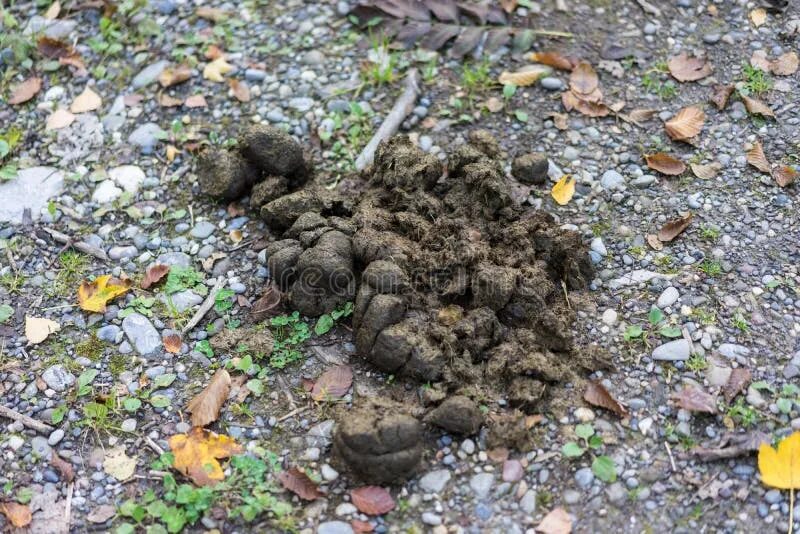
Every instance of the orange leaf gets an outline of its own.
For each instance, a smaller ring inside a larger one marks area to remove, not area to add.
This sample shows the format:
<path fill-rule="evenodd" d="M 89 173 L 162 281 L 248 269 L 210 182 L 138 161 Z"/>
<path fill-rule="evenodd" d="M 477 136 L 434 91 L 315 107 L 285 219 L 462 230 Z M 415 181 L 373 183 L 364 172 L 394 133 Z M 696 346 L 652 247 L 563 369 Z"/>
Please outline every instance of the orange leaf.
<path fill-rule="evenodd" d="M 664 242 L 669 242 L 673 240 L 685 230 L 690 224 L 693 218 L 693 213 L 688 213 L 687 215 L 668 221 L 659 231 L 657 236 L 659 241 Z"/>
<path fill-rule="evenodd" d="M 796 489 L 800 488 L 800 449 L 800 432 L 795 432 L 778 443 L 777 450 L 765 442 L 760 445 L 758 456 L 758 467 L 764 484 L 771 487 L 782 489 Z"/>
<path fill-rule="evenodd" d="M 746 154 L 747 163 L 764 173 L 771 174 L 771 166 L 765 155 L 762 145 L 760 141 L 756 141 L 751 149 Z"/>
<path fill-rule="evenodd" d="M 735 89 L 734 85 L 727 85 L 717 84 L 712 87 L 712 92 L 710 100 L 721 112 L 726 106 L 729 98 Z"/>
<path fill-rule="evenodd" d="M 146 269 L 144 278 L 141 283 L 141 289 L 147 289 L 161 280 L 170 272 L 170 266 L 162 264 L 155 264 Z"/>
<path fill-rule="evenodd" d="M 292 467 L 287 471 L 283 471 L 279 473 L 278 478 L 283 487 L 299 496 L 302 499 L 312 501 L 322 496 L 315 482 L 308 477 L 303 471 L 296 467 Z"/>
<path fill-rule="evenodd" d="M 106 304 L 115 298 L 127 292 L 132 284 L 130 279 L 121 279 L 112 278 L 111 275 L 103 275 L 98 277 L 92 282 L 84 280 L 78 288 L 78 302 L 82 310 L 98 313 L 103 313 L 106 308 Z"/>
<path fill-rule="evenodd" d="M 589 381 L 584 394 L 584 400 L 593 405 L 604 408 L 615 413 L 620 416 L 627 416 L 628 410 L 620 402 L 615 399 L 601 383 L 594 381 Z"/>
<path fill-rule="evenodd" d="M 359 511 L 368 515 L 382 515 L 394 509 L 395 503 L 389 492 L 384 488 L 377 486 L 366 486 L 351 490 L 350 495 L 353 503 Z"/>
<path fill-rule="evenodd" d="M 14 87 L 8 100 L 8 103 L 12 105 L 16 105 L 24 103 L 30 100 L 41 90 L 42 84 L 42 79 L 38 77 L 30 77 Z"/>
<path fill-rule="evenodd" d="M 507 85 L 511 84 L 522 87 L 523 86 L 530 86 L 538 80 L 551 72 L 551 68 L 542 66 L 532 65 L 515 72 L 504 71 L 499 75 L 498 80 L 499 84 Z"/>
<path fill-rule="evenodd" d="M 716 161 L 709 164 L 700 164 L 694 163 L 690 164 L 691 169 L 694 174 L 699 178 L 708 180 L 716 177 L 719 172 L 722 168 L 722 165 Z"/>
<path fill-rule="evenodd" d="M 690 106 L 680 110 L 676 115 L 665 123 L 665 129 L 670 138 L 677 141 L 684 141 L 692 138 L 699 134 L 703 127 L 705 116 L 704 112 L 700 109 L 694 106 Z"/>
<path fill-rule="evenodd" d="M 7 518 L 14 527 L 20 528 L 25 527 L 31 523 L 32 515 L 29 506 L 11 502 L 0 503 L 0 510 Z"/>
<path fill-rule="evenodd" d="M 229 374 L 225 369 L 220 369 L 215 374 L 208 385 L 188 403 L 187 409 L 192 415 L 191 421 L 194 426 L 198 427 L 202 427 L 214 421 L 218 418 L 221 407 L 227 399 L 231 388 L 231 379 Z"/>
<path fill-rule="evenodd" d="M 572 91 L 579 95 L 587 95 L 592 94 L 598 88 L 599 82 L 597 74 L 591 64 L 586 61 L 581 61 L 574 68 L 570 76 L 570 87 Z"/>
<path fill-rule="evenodd" d="M 680 82 L 697 81 L 710 75 L 713 70 L 710 64 L 703 58 L 688 55 L 685 51 L 677 56 L 674 56 L 668 60 L 668 68 L 671 75 Z"/>
<path fill-rule="evenodd" d="M 343 397 L 352 385 L 353 377 L 352 369 L 346 365 L 339 365 L 326 370 L 315 383 L 311 392 L 313 400 L 318 401 L 322 401 L 330 399 L 337 399 Z"/>
<path fill-rule="evenodd" d="M 561 70 L 570 71 L 576 66 L 576 62 L 574 60 L 567 58 L 557 52 L 551 51 L 546 52 L 534 52 L 529 55 L 529 60 L 536 62 Z"/>
<path fill-rule="evenodd" d="M 180 335 L 176 333 L 171 333 L 173 334 L 168 334 L 162 337 L 162 342 L 167 352 L 174 354 L 180 353 L 182 342 Z"/>
<path fill-rule="evenodd" d="M 165 88 L 187 81 L 191 78 L 193 71 L 187 64 L 181 64 L 175 67 L 168 67 L 160 74 L 158 79 L 161 86 Z"/>
<path fill-rule="evenodd" d="M 235 98 L 239 101 L 243 103 L 249 102 L 251 99 L 251 95 L 249 86 L 244 82 L 232 78 L 228 80 L 231 89 Z"/>
<path fill-rule="evenodd" d="M 37 41 L 37 50 L 44 56 L 50 59 L 56 59 L 66 57 L 75 54 L 75 50 L 69 43 L 53 38 L 45 36 L 41 36 Z"/>
<path fill-rule="evenodd" d="M 551 197 L 560 205 L 566 205 L 573 198 L 575 191 L 575 179 L 570 175 L 565 175 L 551 188 Z"/>
<path fill-rule="evenodd" d="M 774 113 L 771 108 L 759 100 L 743 95 L 741 95 L 742 100 L 748 113 L 761 115 L 765 117 L 770 117 L 774 118 L 776 117 Z"/>
<path fill-rule="evenodd" d="M 203 108 L 207 107 L 207 103 L 205 97 L 202 95 L 193 95 L 186 98 L 184 105 L 189 108 Z"/>
<path fill-rule="evenodd" d="M 169 438 L 169 445 L 174 457 L 173 467 L 189 478 L 198 486 L 206 486 L 213 485 L 224 479 L 224 473 L 218 460 L 243 453 L 243 448 L 230 437 L 214 433 L 199 427 L 194 427 L 186 434 L 178 434 Z"/>
<path fill-rule="evenodd" d="M 800 60 L 797 53 L 793 51 L 783 54 L 770 63 L 770 69 L 773 74 L 780 76 L 789 76 L 794 74 L 800 66 Z"/>
<path fill-rule="evenodd" d="M 795 181 L 798 173 L 799 172 L 792 167 L 787 165 L 782 165 L 773 170 L 773 176 L 780 187 L 786 187 Z"/>
<path fill-rule="evenodd" d="M 657 154 L 647 155 L 645 157 L 648 167 L 661 173 L 666 175 L 675 176 L 682 174 L 686 169 L 686 165 L 680 160 L 664 153 L 655 153 Z"/>

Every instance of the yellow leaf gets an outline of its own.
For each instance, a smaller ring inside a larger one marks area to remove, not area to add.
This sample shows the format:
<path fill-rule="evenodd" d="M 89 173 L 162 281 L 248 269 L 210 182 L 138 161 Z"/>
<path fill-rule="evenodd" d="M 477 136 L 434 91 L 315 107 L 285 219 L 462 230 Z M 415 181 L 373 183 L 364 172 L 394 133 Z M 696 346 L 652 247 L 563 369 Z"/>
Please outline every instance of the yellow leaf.
<path fill-rule="evenodd" d="M 767 14 L 766 9 L 762 8 L 756 8 L 751 11 L 749 15 L 752 23 L 755 27 L 759 27 L 765 23 L 767 18 Z"/>
<path fill-rule="evenodd" d="M 528 86 L 534 83 L 539 79 L 549 74 L 553 71 L 550 67 L 539 65 L 530 65 L 516 72 L 503 71 L 498 78 L 498 82 L 503 85 L 512 84 L 518 86 Z"/>
<path fill-rule="evenodd" d="M 173 467 L 189 478 L 198 486 L 208 486 L 224 479 L 224 473 L 218 460 L 242 453 L 243 449 L 230 437 L 214 433 L 199 427 L 193 427 L 189 433 L 175 435 L 169 438 L 169 445 L 174 457 Z"/>
<path fill-rule="evenodd" d="M 551 195 L 556 202 L 560 205 L 566 205 L 573 198 L 575 191 L 575 179 L 570 175 L 564 175 L 552 188 Z"/>
<path fill-rule="evenodd" d="M 54 333 L 60 330 L 60 326 L 57 322 L 44 318 L 31 317 L 26 315 L 25 320 L 25 335 L 29 343 L 34 345 L 42 342 L 52 333 Z"/>
<path fill-rule="evenodd" d="M 136 458 L 128 457 L 123 446 L 107 450 L 103 463 L 103 468 L 105 472 L 120 481 L 127 480 L 134 474 L 136 467 Z"/>
<path fill-rule="evenodd" d="M 218 82 L 223 82 L 224 80 L 223 75 L 233 70 L 234 67 L 225 61 L 224 57 L 221 56 L 206 65 L 203 71 L 203 77 L 211 81 Z"/>
<path fill-rule="evenodd" d="M 130 279 L 112 279 L 111 275 L 103 275 L 96 278 L 93 282 L 83 281 L 78 289 L 78 299 L 81 309 L 92 312 L 101 313 L 105 311 L 108 302 L 128 291 L 132 283 Z"/>
<path fill-rule="evenodd" d="M 3 513 L 13 526 L 19 528 L 25 527 L 31 522 L 32 516 L 30 509 L 27 505 L 20 504 L 12 502 L 0 503 L 0 513 Z"/>
<path fill-rule="evenodd" d="M 760 444 L 758 459 L 758 467 L 764 484 L 771 487 L 782 489 L 800 489 L 800 432 L 795 432 L 778 444 L 777 450 L 765 443 Z"/>
<path fill-rule="evenodd" d="M 96 110 L 102 106 L 102 98 L 88 87 L 86 87 L 84 91 L 74 99 L 70 107 L 70 112 L 74 114 L 78 114 Z"/>

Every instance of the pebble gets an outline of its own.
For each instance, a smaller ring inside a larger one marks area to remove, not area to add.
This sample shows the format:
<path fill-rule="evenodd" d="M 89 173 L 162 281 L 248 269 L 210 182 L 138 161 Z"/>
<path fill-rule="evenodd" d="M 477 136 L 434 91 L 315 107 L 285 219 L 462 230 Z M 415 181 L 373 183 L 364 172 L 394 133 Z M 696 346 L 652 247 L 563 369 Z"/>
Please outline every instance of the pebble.
<path fill-rule="evenodd" d="M 476 475 L 475 475 L 470 479 L 469 486 L 479 499 L 486 498 L 494 485 L 494 475 L 491 473 L 481 473 Z"/>
<path fill-rule="evenodd" d="M 215 231 L 216 227 L 215 225 L 207 221 L 200 221 L 193 227 L 190 233 L 192 236 L 198 239 L 204 239 L 208 237 Z"/>
<path fill-rule="evenodd" d="M 680 361 L 689 359 L 691 355 L 691 347 L 689 342 L 684 339 L 679 339 L 662 344 L 655 348 L 652 353 L 653 360 L 672 361 Z"/>
<path fill-rule="evenodd" d="M 49 435 L 48 440 L 48 444 L 51 446 L 55 446 L 63 439 L 65 434 L 64 430 L 59 428 L 55 430 Z"/>
<path fill-rule="evenodd" d="M 662 309 L 672 306 L 677 301 L 680 295 L 678 291 L 675 287 L 669 286 L 662 292 L 657 301 L 657 306 Z"/>
<path fill-rule="evenodd" d="M 423 523 L 429 526 L 437 526 L 442 524 L 442 519 L 440 515 L 430 512 L 423 512 L 421 518 Z"/>
<path fill-rule="evenodd" d="M 56 364 L 45 370 L 42 374 L 42 378 L 49 388 L 58 392 L 63 391 L 70 387 L 74 384 L 76 379 L 74 375 L 65 369 L 64 365 Z"/>
<path fill-rule="evenodd" d="M 590 467 L 585 467 L 577 470 L 574 476 L 576 483 L 582 488 L 587 488 L 591 485 L 594 480 L 594 475 Z"/>
<path fill-rule="evenodd" d="M 614 170 L 607 170 L 602 176 L 600 182 L 602 187 L 606 190 L 617 190 L 624 189 L 625 180 L 623 176 L 618 172 Z"/>
<path fill-rule="evenodd" d="M 618 314 L 614 309 L 609 308 L 604 311 L 601 318 L 602 322 L 608 326 L 612 326 L 616 324 L 618 320 Z"/>
<path fill-rule="evenodd" d="M 328 521 L 319 524 L 316 534 L 355 534 L 350 524 L 342 521 Z"/>
<path fill-rule="evenodd" d="M 124 318 L 122 324 L 122 328 L 128 338 L 138 353 L 143 356 L 149 356 L 153 355 L 161 349 L 162 345 L 161 337 L 148 318 L 138 313 L 132 313 Z"/>
<path fill-rule="evenodd" d="M 523 512 L 529 515 L 533 515 L 536 510 L 536 501 L 537 495 L 535 490 L 529 488 L 525 493 L 518 503 Z"/>
<path fill-rule="evenodd" d="M 545 77 L 540 80 L 540 84 L 544 89 L 552 91 L 557 91 L 563 89 L 563 83 L 560 79 L 553 77 Z"/>
<path fill-rule="evenodd" d="M 154 147 L 165 133 L 158 124 L 152 123 L 146 123 L 136 128 L 130 135 L 128 139 L 130 143 L 139 147 L 146 154 L 151 153 Z"/>
<path fill-rule="evenodd" d="M 137 89 L 145 87 L 155 82 L 167 66 L 169 61 L 161 60 L 146 67 L 135 76 L 131 82 L 133 88 Z"/>
<path fill-rule="evenodd" d="M 451 478 L 451 474 L 449 470 L 445 469 L 438 469 L 430 472 L 421 477 L 419 481 L 419 485 L 421 490 L 427 493 L 433 493 L 437 494 L 442 492 L 447 483 Z"/>

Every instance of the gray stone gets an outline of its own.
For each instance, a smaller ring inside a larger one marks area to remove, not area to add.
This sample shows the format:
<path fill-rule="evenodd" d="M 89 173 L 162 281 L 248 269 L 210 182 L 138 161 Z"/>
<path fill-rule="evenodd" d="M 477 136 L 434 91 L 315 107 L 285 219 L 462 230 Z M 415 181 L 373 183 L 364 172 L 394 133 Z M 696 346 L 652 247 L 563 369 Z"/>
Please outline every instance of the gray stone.
<path fill-rule="evenodd" d="M 553 77 L 545 77 L 540 80 L 540 84 L 544 89 L 554 91 L 561 90 L 563 87 L 563 83 L 560 79 Z"/>
<path fill-rule="evenodd" d="M 149 65 L 139 72 L 133 79 L 131 83 L 132 87 L 136 89 L 145 87 L 155 82 L 167 66 L 169 61 L 162 60 Z"/>
<path fill-rule="evenodd" d="M 437 526 L 441 525 L 442 521 L 441 516 L 432 512 L 423 512 L 421 519 L 424 524 L 430 526 Z"/>
<path fill-rule="evenodd" d="M 590 467 L 585 467 L 576 471 L 574 477 L 577 484 L 582 488 L 586 489 L 591 485 L 594 480 L 594 475 Z"/>
<path fill-rule="evenodd" d="M 70 373 L 63 365 L 58 364 L 50 367 L 43 372 L 42 378 L 50 389 L 57 391 L 63 391 L 72 386 L 75 382 L 75 376 Z"/>
<path fill-rule="evenodd" d="M 147 153 L 151 152 L 154 146 L 158 143 L 160 139 L 165 133 L 158 124 L 150 122 L 141 125 L 134 130 L 129 136 L 128 141 L 132 144 L 140 147 L 143 152 Z"/>
<path fill-rule="evenodd" d="M 488 496 L 494 484 L 494 475 L 491 473 L 481 473 L 473 476 L 470 480 L 469 486 L 478 498 L 484 498 Z"/>
<path fill-rule="evenodd" d="M 48 444 L 48 440 L 41 436 L 36 436 L 31 439 L 31 443 L 32 453 L 36 456 L 43 459 L 49 460 L 52 450 L 51 446 Z"/>
<path fill-rule="evenodd" d="M 614 170 L 607 170 L 602 176 L 600 180 L 601 185 L 603 189 L 610 190 L 624 189 L 625 181 L 624 177 L 618 172 Z"/>
<path fill-rule="evenodd" d="M 534 515 L 536 510 L 536 501 L 537 495 L 534 489 L 529 489 L 522 497 L 519 502 L 520 509 L 524 512 L 529 515 Z"/>
<path fill-rule="evenodd" d="M 125 432 L 134 432 L 137 426 L 137 420 L 133 418 L 129 418 L 124 420 L 121 424 L 120 428 Z"/>
<path fill-rule="evenodd" d="M 126 259 L 134 257 L 138 254 L 138 249 L 134 246 L 131 245 L 127 246 L 115 246 L 110 248 L 108 252 L 109 259 L 116 260 Z"/>
<path fill-rule="evenodd" d="M 669 361 L 680 361 L 689 359 L 691 352 L 691 345 L 686 339 L 678 339 L 673 341 L 665 343 L 657 347 L 653 351 L 652 356 L 654 360 Z"/>
<path fill-rule="evenodd" d="M 596 237 L 592 239 L 590 245 L 590 249 L 595 252 L 596 252 L 602 256 L 607 256 L 608 252 L 606 247 L 603 242 L 602 238 Z"/>
<path fill-rule="evenodd" d="M 669 286 L 662 292 L 657 301 L 657 306 L 662 309 L 670 306 L 676 302 L 680 296 L 678 291 L 675 287 Z"/>
<path fill-rule="evenodd" d="M 731 359 L 735 359 L 739 357 L 747 357 L 750 353 L 750 349 L 744 346 L 736 344 L 728 343 L 722 343 L 717 350 L 719 353 L 726 357 Z"/>
<path fill-rule="evenodd" d="M 201 221 L 196 223 L 190 233 L 194 237 L 198 239 L 204 239 L 208 237 L 215 231 L 216 227 L 213 223 L 206 221 Z"/>
<path fill-rule="evenodd" d="M 122 189 L 116 186 L 112 180 L 103 180 L 96 188 L 92 195 L 92 201 L 98 204 L 104 204 L 112 202 L 121 196 L 122 192 Z"/>
<path fill-rule="evenodd" d="M 446 469 L 441 469 L 432 471 L 424 475 L 419 481 L 420 489 L 427 493 L 434 493 L 436 494 L 441 493 L 444 488 L 451 477 L 450 471 Z"/>
<path fill-rule="evenodd" d="M 48 443 L 50 446 L 54 446 L 58 444 L 64 437 L 65 433 L 63 429 L 58 428 L 51 433 L 48 438 Z"/>
<path fill-rule="evenodd" d="M 51 198 L 61 193 L 64 182 L 64 174 L 54 167 L 32 167 L 18 171 L 17 177 L 9 181 L 0 183 L 0 222 L 9 222 L 15 224 L 21 224 L 24 209 L 30 209 L 32 219 L 38 221 Z"/>
<path fill-rule="evenodd" d="M 115 325 L 108 325 L 98 329 L 96 333 L 98 340 L 105 341 L 111 343 L 116 343 L 117 337 L 120 331 L 119 327 Z"/>
<path fill-rule="evenodd" d="M 164 295 L 163 299 L 165 303 L 171 303 L 174 308 L 179 312 L 182 312 L 202 302 L 204 298 L 190 290 L 185 290 L 169 296 Z"/>
<path fill-rule="evenodd" d="M 160 335 L 149 320 L 143 315 L 137 313 L 133 313 L 125 317 L 122 323 L 122 328 L 131 343 L 139 354 L 143 356 L 149 356 L 155 354 L 162 346 Z"/>
<path fill-rule="evenodd" d="M 192 266 L 192 261 L 191 257 L 184 253 L 180 252 L 168 252 L 158 256 L 155 263 L 165 265 L 182 267 L 186 268 Z"/>
<path fill-rule="evenodd" d="M 319 524 L 317 530 L 317 534 L 353 534 L 353 530 L 349 523 L 342 521 L 327 521 Z"/>
<path fill-rule="evenodd" d="M 124 165 L 110 169 L 108 172 L 109 177 L 126 192 L 134 194 L 139 190 L 146 177 L 144 172 L 140 167 L 133 165 Z"/>

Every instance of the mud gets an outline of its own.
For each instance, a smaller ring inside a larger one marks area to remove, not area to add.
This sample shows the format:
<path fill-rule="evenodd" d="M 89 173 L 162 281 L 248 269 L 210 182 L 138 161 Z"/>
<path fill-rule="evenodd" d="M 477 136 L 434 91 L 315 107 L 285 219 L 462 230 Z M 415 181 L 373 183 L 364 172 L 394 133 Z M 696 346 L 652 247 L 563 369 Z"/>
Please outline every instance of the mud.
<path fill-rule="evenodd" d="M 289 177 L 301 167 L 296 152 L 286 154 L 287 162 L 271 162 L 268 172 L 260 158 L 246 160 L 269 176 L 285 171 L 284 181 L 261 182 L 254 191 L 250 203 L 263 202 L 259 212 L 280 237 L 266 248 L 271 275 L 286 296 L 287 305 L 310 317 L 326 313 L 346 301 L 354 300 L 353 327 L 358 354 L 382 371 L 422 383 L 431 383 L 445 393 L 443 402 L 426 416 L 426 421 L 456 433 L 475 434 L 484 420 L 478 404 L 484 399 L 503 399 L 519 413 L 495 420 L 490 429 L 498 439 L 506 438 L 521 447 L 529 433 L 521 414 L 543 411 L 551 388 L 604 365 L 602 356 L 593 350 L 577 350 L 571 329 L 575 317 L 567 295 L 585 289 L 593 275 L 587 249 L 578 233 L 560 229 L 550 214 L 520 207 L 511 196 L 511 182 L 505 177 L 498 144 L 487 132 L 477 131 L 451 154 L 446 164 L 420 150 L 401 135 L 379 145 L 373 165 L 362 173 L 357 195 L 327 190 Z M 377 420 L 374 410 L 386 412 L 386 408 L 371 406 L 349 413 L 340 425 L 336 440 L 338 452 L 354 470 L 381 478 L 403 470 L 384 466 L 375 456 L 398 453 L 375 436 L 374 424 L 412 425 L 409 421 Z M 517 158 L 514 167 L 518 180 L 536 184 L 546 172 L 546 158 L 530 155 Z M 246 144 L 252 136 L 244 134 L 238 152 L 245 157 L 256 149 Z M 410 453 L 403 452 L 401 465 L 408 468 Z M 412 448 L 411 442 L 403 441 L 402 452 Z"/>

